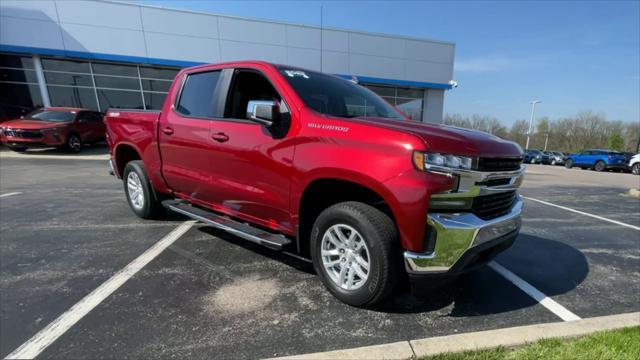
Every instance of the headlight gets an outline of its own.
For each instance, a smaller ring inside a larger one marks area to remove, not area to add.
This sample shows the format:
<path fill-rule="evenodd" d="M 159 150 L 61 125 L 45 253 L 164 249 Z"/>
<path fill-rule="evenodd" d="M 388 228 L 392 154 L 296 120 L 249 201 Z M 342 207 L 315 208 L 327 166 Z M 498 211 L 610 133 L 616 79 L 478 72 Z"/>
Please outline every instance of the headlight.
<path fill-rule="evenodd" d="M 447 154 L 435 153 L 414 152 L 413 159 L 415 166 L 419 169 L 425 171 L 433 170 L 438 171 L 449 169 L 455 170 L 458 169 L 468 170 L 472 168 L 472 158 L 468 157 Z"/>

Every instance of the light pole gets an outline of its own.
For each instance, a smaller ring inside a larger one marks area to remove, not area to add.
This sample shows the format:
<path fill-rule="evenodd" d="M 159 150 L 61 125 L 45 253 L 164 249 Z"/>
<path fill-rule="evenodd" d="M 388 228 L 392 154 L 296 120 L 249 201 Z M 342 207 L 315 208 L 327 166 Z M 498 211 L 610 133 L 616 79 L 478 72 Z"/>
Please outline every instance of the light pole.
<path fill-rule="evenodd" d="M 539 100 L 535 100 L 530 102 L 531 106 L 532 104 L 531 110 L 531 114 L 529 126 L 529 130 L 528 130 L 526 143 L 525 150 L 528 150 L 530 141 L 530 135 L 532 130 L 532 126 L 534 117 L 535 106 L 537 103 L 541 103 L 541 101 Z"/>

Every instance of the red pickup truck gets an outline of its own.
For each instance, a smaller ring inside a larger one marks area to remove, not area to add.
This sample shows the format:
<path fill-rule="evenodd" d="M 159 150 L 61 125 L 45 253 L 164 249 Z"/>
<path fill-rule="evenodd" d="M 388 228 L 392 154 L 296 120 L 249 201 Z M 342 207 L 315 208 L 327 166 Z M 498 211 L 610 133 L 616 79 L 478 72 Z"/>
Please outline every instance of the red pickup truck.
<path fill-rule="evenodd" d="M 374 93 L 352 81 L 321 73 L 282 65 L 251 61 L 199 66 L 182 70 L 176 77 L 161 112 L 111 109 L 106 113 L 107 137 L 111 155 L 111 171 L 123 180 L 126 197 L 134 213 L 143 218 L 157 217 L 166 208 L 259 244 L 311 260 L 320 279 L 338 299 L 355 306 L 372 306 L 389 298 L 400 277 L 408 273 L 412 280 L 454 276 L 485 263 L 512 244 L 520 229 L 522 202 L 516 191 L 523 179 L 522 150 L 518 145 L 488 134 L 459 128 L 413 122 Z"/>

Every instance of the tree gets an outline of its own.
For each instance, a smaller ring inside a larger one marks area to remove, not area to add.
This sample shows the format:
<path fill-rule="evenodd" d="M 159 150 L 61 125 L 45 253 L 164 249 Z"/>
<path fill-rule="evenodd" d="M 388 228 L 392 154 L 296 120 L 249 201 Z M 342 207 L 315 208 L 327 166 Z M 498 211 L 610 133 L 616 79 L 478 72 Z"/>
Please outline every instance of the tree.
<path fill-rule="evenodd" d="M 608 148 L 618 151 L 623 151 L 625 146 L 624 141 L 620 133 L 616 132 L 610 135 L 608 142 Z"/>

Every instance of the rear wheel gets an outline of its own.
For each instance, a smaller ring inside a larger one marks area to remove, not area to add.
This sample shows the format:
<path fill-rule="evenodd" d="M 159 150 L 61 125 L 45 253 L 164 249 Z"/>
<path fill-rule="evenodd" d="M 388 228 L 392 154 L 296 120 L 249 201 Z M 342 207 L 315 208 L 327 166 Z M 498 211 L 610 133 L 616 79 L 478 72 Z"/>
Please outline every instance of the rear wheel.
<path fill-rule="evenodd" d="M 606 166 L 604 162 L 600 160 L 601 161 L 597 161 L 594 167 L 595 171 L 601 172 L 605 170 Z"/>
<path fill-rule="evenodd" d="M 123 173 L 123 180 L 126 197 L 132 211 L 138 216 L 144 219 L 152 219 L 157 218 L 164 213 L 164 209 L 160 201 L 156 197 L 147 175 L 142 161 L 137 160 L 127 163 Z"/>
<path fill-rule="evenodd" d="M 632 173 L 635 175 L 640 175 L 640 163 L 635 163 L 632 167 Z"/>
<path fill-rule="evenodd" d="M 314 224 L 311 237 L 312 258 L 315 270 L 328 290 L 338 299 L 350 305 L 361 307 L 372 306 L 382 303 L 391 296 L 400 274 L 397 231 L 391 218 L 374 207 L 358 202 L 343 202 L 325 209 L 318 217 Z"/>
<path fill-rule="evenodd" d="M 573 160 L 569 159 L 567 161 L 566 159 L 565 166 L 568 170 L 569 169 L 573 167 Z"/>

